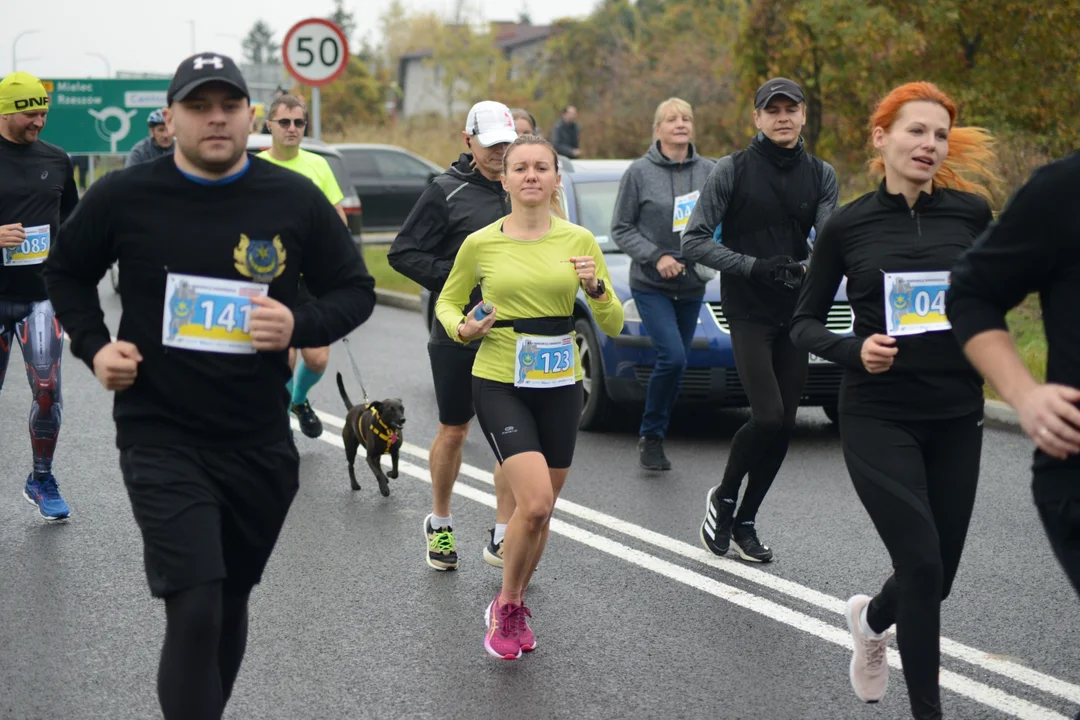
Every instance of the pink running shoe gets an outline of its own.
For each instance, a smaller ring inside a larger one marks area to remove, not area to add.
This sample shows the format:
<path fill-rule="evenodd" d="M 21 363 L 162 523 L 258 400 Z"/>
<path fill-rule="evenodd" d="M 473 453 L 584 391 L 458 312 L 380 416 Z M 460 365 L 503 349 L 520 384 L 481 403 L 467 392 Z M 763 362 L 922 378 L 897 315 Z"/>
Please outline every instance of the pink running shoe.
<path fill-rule="evenodd" d="M 523 617 L 519 611 L 521 606 L 510 604 L 498 606 L 497 601 L 499 596 L 497 594 L 485 611 L 485 622 L 488 627 L 484 643 L 485 650 L 491 655 L 506 660 L 514 660 L 521 658 L 520 630 Z"/>
<path fill-rule="evenodd" d="M 519 643 L 522 651 L 530 652 L 536 649 L 537 645 L 535 635 L 528 623 L 527 617 L 532 617 L 529 610 L 526 606 L 522 605 L 518 607 L 519 620 L 521 625 Z"/>

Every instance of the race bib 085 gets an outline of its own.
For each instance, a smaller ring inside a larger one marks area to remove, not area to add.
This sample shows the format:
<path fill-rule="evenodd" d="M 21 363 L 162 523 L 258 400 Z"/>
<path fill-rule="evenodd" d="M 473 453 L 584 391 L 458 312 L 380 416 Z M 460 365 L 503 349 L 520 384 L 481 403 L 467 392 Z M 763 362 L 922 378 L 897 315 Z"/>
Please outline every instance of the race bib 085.
<path fill-rule="evenodd" d="M 884 273 L 884 286 L 886 326 L 888 336 L 902 336 L 952 329 L 946 315 L 945 298 L 950 282 L 948 271 L 930 272 Z"/>
<path fill-rule="evenodd" d="M 49 225 L 44 225 L 24 228 L 26 239 L 20 246 L 12 248 L 3 248 L 3 266 L 18 266 L 35 265 L 43 263 L 49 253 L 51 245 L 51 230 Z"/>
<path fill-rule="evenodd" d="M 518 337 L 515 362 L 515 386 L 529 388 L 549 388 L 575 384 L 575 347 L 573 338 L 568 335 L 549 337 Z"/>
<path fill-rule="evenodd" d="M 163 318 L 163 344 L 167 346 L 199 351 L 233 354 L 252 354 L 256 352 L 251 343 L 250 326 L 252 309 L 251 297 L 266 296 L 269 287 L 265 284 L 170 273 L 167 277 Z"/>

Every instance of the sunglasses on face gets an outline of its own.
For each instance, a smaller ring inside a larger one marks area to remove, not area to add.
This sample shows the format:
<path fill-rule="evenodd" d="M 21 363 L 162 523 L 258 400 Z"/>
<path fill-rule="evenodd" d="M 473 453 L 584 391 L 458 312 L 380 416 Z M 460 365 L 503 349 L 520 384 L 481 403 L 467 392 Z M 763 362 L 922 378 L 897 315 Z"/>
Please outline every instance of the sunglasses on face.
<path fill-rule="evenodd" d="M 298 129 L 303 129 L 306 125 L 306 119 L 296 119 L 282 118 L 274 121 L 283 129 L 288 129 L 291 124 Z"/>

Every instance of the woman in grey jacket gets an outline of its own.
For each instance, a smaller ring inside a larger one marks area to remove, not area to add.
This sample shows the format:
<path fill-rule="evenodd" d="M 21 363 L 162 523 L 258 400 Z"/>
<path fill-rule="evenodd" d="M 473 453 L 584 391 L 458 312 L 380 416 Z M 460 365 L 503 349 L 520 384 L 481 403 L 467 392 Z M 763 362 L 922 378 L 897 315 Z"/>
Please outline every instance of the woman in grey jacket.
<path fill-rule="evenodd" d="M 663 451 L 663 440 L 685 368 L 706 284 L 681 253 L 681 236 L 715 161 L 699 156 L 692 143 L 693 119 L 691 104 L 678 98 L 669 98 L 658 105 L 654 118 L 654 143 L 643 157 L 633 162 L 622 178 L 612 220 L 611 238 L 633 261 L 630 276 L 630 288 L 636 308 L 658 355 L 647 389 L 646 404 L 640 427 L 639 451 L 641 466 L 651 470 L 668 470 L 672 466 Z"/>

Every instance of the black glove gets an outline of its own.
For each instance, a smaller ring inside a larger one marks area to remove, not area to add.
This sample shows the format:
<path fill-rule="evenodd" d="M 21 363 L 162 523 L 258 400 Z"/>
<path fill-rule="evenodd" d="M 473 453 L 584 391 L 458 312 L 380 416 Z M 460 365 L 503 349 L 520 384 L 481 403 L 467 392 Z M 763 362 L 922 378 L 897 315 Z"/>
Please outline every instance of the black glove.
<path fill-rule="evenodd" d="M 755 280 L 759 282 L 771 285 L 775 284 L 775 279 L 776 269 L 781 266 L 795 261 L 792 257 L 779 255 L 766 258 L 761 258 L 755 259 L 751 268 L 750 273 L 751 279 Z"/>
<path fill-rule="evenodd" d="M 798 262 L 790 262 L 777 267 L 774 272 L 774 281 L 787 291 L 798 291 L 801 287 L 802 282 L 805 274 L 805 266 Z"/>

